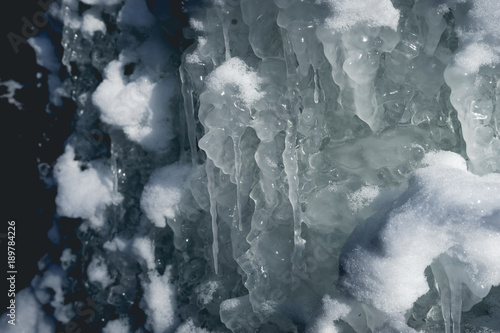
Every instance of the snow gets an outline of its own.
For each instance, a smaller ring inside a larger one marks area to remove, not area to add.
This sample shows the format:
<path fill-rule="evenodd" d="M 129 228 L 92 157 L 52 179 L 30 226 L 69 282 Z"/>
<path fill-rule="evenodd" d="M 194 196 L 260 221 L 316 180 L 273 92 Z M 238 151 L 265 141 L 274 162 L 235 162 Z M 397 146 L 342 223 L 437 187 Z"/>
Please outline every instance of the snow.
<path fill-rule="evenodd" d="M 238 98 L 248 106 L 254 103 L 263 97 L 266 94 L 260 90 L 260 85 L 261 81 L 256 72 L 246 65 L 244 61 L 236 57 L 233 57 L 225 62 L 214 70 L 208 77 L 206 83 L 208 88 L 213 90 L 220 91 L 227 85 L 235 86 L 239 91 Z"/>
<path fill-rule="evenodd" d="M 101 119 L 105 122 L 123 129 L 129 139 L 142 145 L 144 149 L 155 151 L 163 151 L 168 148 L 168 143 L 174 136 L 169 105 L 171 99 L 175 91 L 176 80 L 171 77 L 164 77 L 160 82 L 153 82 L 149 76 L 145 75 L 139 77 L 134 81 L 128 82 L 122 73 L 126 58 L 121 56 L 121 60 L 112 61 L 105 70 L 105 79 L 97 88 L 92 97 L 93 102 L 101 111 Z"/>
<path fill-rule="evenodd" d="M 491 174 L 481 177 L 467 171 L 465 160 L 457 154 L 449 152 L 433 152 L 426 155 L 422 162 L 428 166 L 418 170 L 411 176 L 409 188 L 395 203 L 358 226 L 352 234 L 343 249 L 340 259 L 344 273 L 340 280 L 340 286 L 358 300 L 389 313 L 405 313 L 419 297 L 430 290 L 423 272 L 432 264 L 433 272 L 442 265 L 454 289 L 453 283 L 465 284 L 479 300 L 486 296 L 490 287 L 500 284 L 500 253 L 497 248 L 500 241 L 500 174 Z M 465 297 L 464 304 L 473 302 Z M 453 300 L 441 300 L 453 304 Z M 436 275 L 438 285 L 442 282 Z"/>
<path fill-rule="evenodd" d="M 37 64 L 47 69 L 53 73 L 57 73 L 60 67 L 60 62 L 56 54 L 55 46 L 54 46 L 47 33 L 43 33 L 38 35 L 27 40 L 28 43 L 33 49 L 35 51 Z"/>
<path fill-rule="evenodd" d="M 469 14 L 471 18 L 477 26 L 477 34 L 492 35 L 498 37 L 500 33 L 500 26 L 498 25 L 498 21 L 500 18 L 500 8 L 497 1 L 493 0 L 476 0 L 472 2 L 472 8 Z"/>
<path fill-rule="evenodd" d="M 110 277 L 107 269 L 106 262 L 102 257 L 98 255 L 94 255 L 87 269 L 88 280 L 91 282 L 100 284 L 101 288 L 105 289 L 114 282 Z"/>
<path fill-rule="evenodd" d="M 147 315 L 147 323 L 151 328 L 152 332 L 157 333 L 173 332 L 173 331 L 177 325 L 177 320 L 175 312 L 177 304 L 176 305 L 175 287 L 170 283 L 171 275 L 171 266 L 167 266 L 165 273 L 161 276 L 156 272 L 150 272 L 149 275 L 150 283 L 143 283 L 144 291 L 144 296 L 143 300 L 145 304 L 145 311 Z"/>
<path fill-rule="evenodd" d="M 91 37 L 97 32 L 106 33 L 106 26 L 104 22 L 100 19 L 100 13 L 99 9 L 94 7 L 90 9 L 83 13 L 82 30 L 83 33 Z"/>
<path fill-rule="evenodd" d="M 13 80 L 9 80 L 4 82 L 0 82 L 0 86 L 4 86 L 7 88 L 7 92 L 4 94 L 0 95 L 0 98 L 7 98 L 8 102 L 13 105 L 19 110 L 22 110 L 22 104 L 19 102 L 14 98 L 16 90 L 21 89 L 22 85 L 17 82 Z"/>
<path fill-rule="evenodd" d="M 104 224 L 104 212 L 107 206 L 117 204 L 121 201 L 121 196 L 113 192 L 113 183 L 110 169 L 104 165 L 103 161 L 94 161 L 85 165 L 75 159 L 75 152 L 73 147 L 68 144 L 65 149 L 65 153 L 58 159 L 54 169 L 54 176 L 58 185 L 58 192 L 56 199 L 57 211 L 59 215 L 74 218 L 80 218 L 89 220 L 91 227 L 95 229 L 101 228 Z"/>
<path fill-rule="evenodd" d="M 65 271 L 58 265 L 51 264 L 42 276 L 38 275 L 32 280 L 31 284 L 34 291 L 34 295 L 41 304 L 49 304 L 54 310 L 54 318 L 65 324 L 70 321 L 74 314 L 70 304 L 65 304 L 65 291 L 67 287 L 67 279 Z"/>
<path fill-rule="evenodd" d="M 351 308 L 347 305 L 342 303 L 335 299 L 333 299 L 328 295 L 323 297 L 323 312 L 321 316 L 317 319 L 315 323 L 310 330 L 310 332 L 323 333 L 341 333 L 342 331 L 336 326 L 335 322 L 347 316 L 351 312 Z"/>
<path fill-rule="evenodd" d="M 195 50 L 191 53 L 186 54 L 186 61 L 187 63 L 198 64 L 204 64 L 201 60 L 202 54 L 203 54 L 202 49 L 207 42 L 206 38 L 202 37 L 203 36 L 198 36 L 197 39 L 197 46 Z"/>
<path fill-rule="evenodd" d="M 0 331 L 4 333 L 21 333 L 44 332 L 55 332 L 56 327 L 55 322 L 51 316 L 46 315 L 40 303 L 36 299 L 33 294 L 30 287 L 23 289 L 16 293 L 15 301 L 16 309 L 16 316 L 15 325 L 8 324 L 9 317 L 6 315 L 8 312 L 3 313 L 0 318 Z"/>
<path fill-rule="evenodd" d="M 223 301 L 220 306 L 221 311 L 229 311 L 241 305 L 241 301 L 239 299 L 235 298 L 231 298 Z"/>
<path fill-rule="evenodd" d="M 326 26 L 331 29 L 342 32 L 347 30 L 358 24 L 365 24 L 372 28 L 381 27 L 388 27 L 396 31 L 398 24 L 400 15 L 399 11 L 394 8 L 390 0 L 328 0 L 325 2 L 329 3 L 332 8 L 334 15 L 326 20 Z"/>
<path fill-rule="evenodd" d="M 180 202 L 185 182 L 191 170 L 190 165 L 179 162 L 175 163 L 156 170 L 152 174 L 142 193 L 141 202 L 141 207 L 149 219 L 153 222 L 155 226 L 162 228 L 166 226 L 165 218 L 174 219 L 178 211 L 178 206 Z"/>
<path fill-rule="evenodd" d="M 145 261 L 149 270 L 154 270 L 156 266 L 155 263 L 154 249 L 154 245 L 151 240 L 143 237 L 134 239 L 132 247 L 134 252 L 137 256 Z"/>
<path fill-rule="evenodd" d="M 220 286 L 220 284 L 216 281 L 207 281 L 206 283 L 199 285 L 196 289 L 197 294 L 198 292 L 198 299 L 201 303 L 205 305 L 209 303 L 213 300 L 213 296 L 216 291 Z"/>
<path fill-rule="evenodd" d="M 118 4 L 122 2 L 124 0 L 81 0 L 81 2 L 90 5 L 104 5 L 109 6 Z"/>
<path fill-rule="evenodd" d="M 127 242 L 122 239 L 118 237 L 116 237 L 111 240 L 112 241 L 107 241 L 103 244 L 103 248 L 110 251 L 114 252 L 117 251 L 124 251 L 124 250 L 127 246 L 128 245 Z"/>
<path fill-rule="evenodd" d="M 93 92 L 86 85 L 100 75 L 84 74 L 65 83 L 80 106 L 90 95 L 96 110 L 88 103 L 75 118 L 76 135 L 71 138 L 53 170 L 58 189 L 56 200 L 58 215 L 84 219 L 93 232 L 78 234 L 92 257 L 83 272 L 83 283 L 102 305 L 101 289 L 108 288 L 116 310 L 108 323 L 93 323 L 105 333 L 138 331 L 190 333 L 204 333 L 223 322 L 231 330 L 270 330 L 277 326 L 322 333 L 349 332 L 411 331 L 407 317 L 421 315 L 414 302 L 429 291 L 429 312 L 447 315 L 468 310 L 483 299 L 484 310 L 472 314 L 467 322 L 473 330 L 500 322 L 495 312 L 487 323 L 486 312 L 499 310 L 500 260 L 500 174 L 474 175 L 472 151 L 479 148 L 463 134 L 469 130 L 489 144 L 484 153 L 495 163 L 499 146 L 496 103 L 500 37 L 500 5 L 494 0 L 421 0 L 413 8 L 392 0 L 359 0 L 271 1 L 261 10 L 265 2 L 212 0 L 180 5 L 190 17 L 187 36 L 199 39 L 196 47 L 186 48 L 181 97 L 177 61 L 183 48 L 170 40 L 171 13 L 150 12 L 161 0 L 62 0 L 59 16 L 64 20 L 65 53 L 81 68 L 105 61 L 102 81 Z M 54 322 L 43 315 L 42 304 L 53 309 L 53 317 L 64 324 L 74 318 L 70 304 L 64 304 L 69 274 L 78 258 L 68 247 L 60 257 L 62 269 L 54 265 L 33 281 L 33 290 L 19 292 L 19 304 L 25 306 L 25 329 L 29 332 L 54 332 Z M 448 103 L 449 90 L 444 86 L 442 72 L 445 67 L 468 75 L 481 71 L 476 86 L 462 84 L 458 90 L 447 80 L 451 90 L 462 97 L 466 109 L 484 106 L 484 128 L 467 124 Z M 77 154 L 79 135 L 98 118 L 110 127 L 110 159 L 87 161 Z M 30 39 L 38 64 L 49 69 L 48 82 L 52 103 L 60 103 L 60 60 L 47 34 Z M 67 231 L 55 222 L 49 237 L 64 248 Z M 146 317 L 125 316 L 136 294 Z M 13 97 L 20 84 L 7 80 L 8 93 L 2 96 L 21 109 Z M 430 152 L 421 160 L 424 152 L 437 147 L 463 152 L 470 160 L 450 152 Z M 126 158 L 132 142 L 142 146 L 133 162 Z M 108 34 L 105 18 L 117 23 L 118 34 Z M 99 61 L 97 54 L 105 43 L 113 50 Z M 211 264 L 230 273 L 222 278 L 212 271 Z M 193 166 L 185 161 L 189 135 Z M 453 22 L 442 18 L 448 7 L 452 7 Z M 120 190 L 127 199 L 119 209 L 107 209 L 122 202 Z M 162 276 L 156 271 L 161 263 L 169 264 Z M 174 244 L 159 244 L 160 240 L 170 239 L 172 227 Z M 177 304 L 177 290 L 189 304 Z M 10 332 L 3 317 L 0 321 L 0 330 Z M 112 173 L 111 163 L 121 170 L 119 178 Z M 432 274 L 438 290 L 428 285 Z M 421 67 L 425 63 L 437 64 L 436 55 L 443 64 Z M 115 131 L 122 131 L 130 142 L 122 139 Z M 210 216 L 215 237 L 210 237 Z M 185 134 L 185 121 L 193 127 Z M 125 215 L 132 223 L 119 223 Z M 354 117 L 356 109 L 368 111 Z M 115 223 L 105 229 L 108 218 Z M 173 257 L 160 257 L 175 250 Z M 98 45 L 92 40 L 100 32 Z M 301 232 L 300 221 L 308 223 Z"/>
<path fill-rule="evenodd" d="M 204 27 L 203 22 L 194 18 L 190 18 L 189 23 L 193 30 L 198 31 L 203 31 L 204 29 Z"/>
<path fill-rule="evenodd" d="M 380 191 L 377 186 L 371 186 L 367 185 L 352 193 L 353 194 L 348 194 L 348 201 L 349 207 L 353 212 L 357 212 L 368 205 L 379 195 Z"/>
<path fill-rule="evenodd" d="M 103 333 L 126 333 L 130 332 L 130 327 L 127 318 L 120 318 L 122 319 L 118 319 L 110 321 L 109 321 L 103 329 Z"/>
<path fill-rule="evenodd" d="M 70 248 L 65 248 L 67 249 L 64 249 L 60 258 L 61 263 L 61 267 L 65 270 L 66 270 L 76 262 L 77 256 L 73 254 Z"/>
<path fill-rule="evenodd" d="M 455 59 L 457 65 L 465 69 L 469 74 L 478 72 L 481 66 L 489 65 L 493 65 L 499 61 L 499 57 L 491 47 L 483 43 L 475 43 L 467 46 L 462 52 L 458 53 Z"/>
<path fill-rule="evenodd" d="M 192 319 L 188 319 L 186 322 L 179 326 L 175 332 L 176 333 L 209 333 L 209 331 L 205 329 L 201 328 L 195 326 Z"/>
<path fill-rule="evenodd" d="M 500 19 L 500 8 L 497 1 L 487 0 L 477 0 L 468 3 L 473 7 L 467 13 L 465 18 L 459 28 L 460 47 L 455 57 L 455 64 L 465 70 L 467 74 L 477 73 L 482 66 L 491 66 L 499 63 L 500 59 L 498 56 L 499 49 L 498 45 L 500 33 L 500 28 L 497 23 Z M 455 4 L 451 2 L 450 6 Z"/>

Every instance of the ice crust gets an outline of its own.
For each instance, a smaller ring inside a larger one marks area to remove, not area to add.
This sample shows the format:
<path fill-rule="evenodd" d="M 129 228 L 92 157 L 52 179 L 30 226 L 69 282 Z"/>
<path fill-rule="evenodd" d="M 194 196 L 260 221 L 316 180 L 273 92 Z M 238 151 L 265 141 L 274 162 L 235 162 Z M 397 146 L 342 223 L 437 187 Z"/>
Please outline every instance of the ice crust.
<path fill-rule="evenodd" d="M 78 306 L 74 295 L 83 288 L 103 309 L 91 326 L 97 332 L 317 332 L 500 332 L 496 326 L 500 291 L 500 158 L 498 82 L 500 4 L 491 0 L 355 0 L 228 0 L 184 2 L 176 14 L 174 4 L 157 1 L 88 1 L 64 0 L 50 11 L 64 26 L 62 64 L 71 75 L 63 84 L 76 106 L 74 132 L 54 168 L 58 215 L 83 220 L 76 233 L 84 248 L 60 255 L 33 283 L 39 303 L 53 308 L 56 321 L 67 323 Z M 63 249 L 69 233 L 62 220 L 56 221 Z M 76 267 L 83 267 L 85 280 L 82 287 L 75 276 Z"/>

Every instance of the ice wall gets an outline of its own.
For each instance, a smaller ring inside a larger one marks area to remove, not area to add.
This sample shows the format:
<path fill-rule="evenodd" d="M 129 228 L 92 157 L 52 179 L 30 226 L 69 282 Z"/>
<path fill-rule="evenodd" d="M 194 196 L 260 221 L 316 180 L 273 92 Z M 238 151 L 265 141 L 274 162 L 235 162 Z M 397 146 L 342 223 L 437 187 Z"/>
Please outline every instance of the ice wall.
<path fill-rule="evenodd" d="M 77 258 L 88 275 L 85 289 L 105 310 L 99 316 L 107 326 L 93 323 L 95 330 L 114 331 L 122 327 L 155 332 L 417 332 L 487 332 L 498 319 L 498 305 L 500 226 L 500 153 L 497 66 L 499 59 L 498 22 L 500 5 L 494 1 L 474 0 L 358 0 L 237 0 L 187 1 L 178 11 L 161 1 L 86 1 L 64 0 L 52 10 L 64 24 L 62 62 L 70 74 L 64 86 L 77 107 L 75 131 L 56 167 L 58 214 L 83 220 L 77 234 L 84 245 Z M 470 311 L 466 321 L 461 321 L 461 311 Z"/>

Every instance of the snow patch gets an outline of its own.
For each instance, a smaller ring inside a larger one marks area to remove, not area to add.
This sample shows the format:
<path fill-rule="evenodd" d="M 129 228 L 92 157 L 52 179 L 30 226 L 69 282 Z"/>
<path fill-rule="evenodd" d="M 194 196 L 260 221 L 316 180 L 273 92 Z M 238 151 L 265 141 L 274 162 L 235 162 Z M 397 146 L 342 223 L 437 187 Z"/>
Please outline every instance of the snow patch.
<path fill-rule="evenodd" d="M 315 324 L 309 332 L 324 333 L 341 333 L 335 322 L 347 316 L 351 311 L 351 309 L 348 305 L 341 303 L 337 300 L 333 299 L 328 295 L 323 297 L 323 309 L 322 307 L 323 312 L 321 316 L 317 319 Z"/>
<path fill-rule="evenodd" d="M 100 10 L 97 8 L 92 8 L 83 13 L 83 17 L 82 28 L 82 32 L 88 36 L 92 37 L 96 32 L 100 32 L 104 34 L 106 33 L 106 26 L 100 17 Z"/>
<path fill-rule="evenodd" d="M 225 85 L 231 85 L 236 87 L 239 91 L 238 98 L 248 106 L 254 103 L 263 97 L 266 94 L 260 90 L 260 86 L 261 80 L 256 72 L 246 65 L 244 61 L 236 57 L 233 57 L 225 62 L 214 70 L 207 78 L 207 87 L 210 89 L 219 91 L 224 89 Z"/>
<path fill-rule="evenodd" d="M 178 206 L 180 202 L 186 179 L 190 172 L 191 168 L 189 164 L 179 162 L 172 164 L 154 171 L 144 189 L 141 199 L 141 207 L 149 219 L 158 227 L 162 228 L 166 226 L 165 218 L 174 219 L 178 211 Z"/>
<path fill-rule="evenodd" d="M 120 319 L 113 320 L 109 322 L 108 322 L 106 326 L 103 329 L 103 333 L 129 333 L 130 331 L 130 327 L 127 318 L 122 318 Z"/>
<path fill-rule="evenodd" d="M 109 124 L 121 128 L 130 139 L 140 144 L 145 149 L 153 151 L 164 151 L 168 146 L 169 141 L 174 137 L 169 104 L 176 90 L 176 82 L 174 78 L 169 76 L 165 77 L 158 82 L 153 82 L 149 76 L 144 75 L 130 82 L 123 76 L 124 57 L 119 60 L 110 62 L 105 71 L 105 79 L 97 88 L 92 97 L 94 103 L 101 111 L 101 120 Z"/>
<path fill-rule="evenodd" d="M 360 1 L 352 0 L 327 0 L 326 2 L 330 4 L 334 13 L 333 17 L 326 19 L 325 23 L 327 27 L 336 31 L 342 32 L 347 30 L 359 23 L 365 24 L 372 28 L 381 27 L 388 27 L 396 31 L 399 22 L 400 12 L 393 7 L 391 0 L 364 0 Z"/>
<path fill-rule="evenodd" d="M 156 266 L 155 264 L 154 245 L 151 240 L 141 237 L 143 238 L 136 238 L 133 243 L 132 247 L 135 254 L 139 257 L 146 261 L 147 266 L 149 270 L 154 270 Z"/>
<path fill-rule="evenodd" d="M 75 153 L 74 148 L 70 145 L 66 145 L 65 152 L 58 160 L 54 168 L 54 177 L 58 185 L 58 192 L 56 199 L 57 211 L 59 215 L 74 218 L 82 218 L 90 221 L 92 228 L 97 229 L 101 228 L 104 224 L 104 212 L 107 206 L 121 202 L 122 197 L 113 191 L 113 184 L 111 170 L 101 161 L 95 161 L 85 164 L 75 160 Z"/>
<path fill-rule="evenodd" d="M 205 329 L 201 328 L 195 326 L 192 319 L 188 319 L 186 322 L 179 326 L 175 332 L 176 333 L 209 333 L 209 331 Z"/>
<path fill-rule="evenodd" d="M 144 291 L 143 304 L 147 317 L 147 324 L 154 333 L 174 332 L 173 331 L 177 324 L 177 320 L 175 312 L 177 306 L 176 302 L 175 287 L 174 285 L 170 283 L 171 275 L 171 266 L 167 266 L 165 273 L 161 276 L 156 272 L 150 272 L 149 275 L 150 282 L 144 282 L 143 285 Z"/>
<path fill-rule="evenodd" d="M 450 300 L 442 297 L 442 303 L 453 308 L 457 299 L 461 299 L 460 309 L 470 307 L 486 295 L 491 287 L 500 284 L 500 253 L 498 249 L 500 236 L 500 174 L 491 174 L 481 177 L 467 171 L 465 159 L 451 152 L 434 152 L 426 155 L 423 160 L 427 167 L 415 171 L 410 178 L 408 190 L 396 201 L 357 227 L 344 246 L 340 259 L 343 273 L 340 279 L 340 286 L 360 301 L 374 306 L 387 313 L 402 313 L 410 308 L 415 301 L 429 290 L 424 271 L 430 265 L 438 284 L 451 284 L 451 290 L 460 290 L 459 295 L 452 295 Z M 470 290 L 473 296 L 462 298 L 461 285 Z"/>
<path fill-rule="evenodd" d="M 98 255 L 94 255 L 87 269 L 87 273 L 89 281 L 95 283 L 99 283 L 104 290 L 106 288 L 113 283 L 113 281 L 110 277 L 108 273 L 108 269 L 107 268 L 105 259 Z"/>
<path fill-rule="evenodd" d="M 22 85 L 17 82 L 13 80 L 9 80 L 4 82 L 0 82 L 0 86 L 4 86 L 7 88 L 7 92 L 4 94 L 0 95 L 0 98 L 7 98 L 7 99 L 9 103 L 15 105 L 18 110 L 22 110 L 22 104 L 19 102 L 14 98 L 15 92 L 17 90 L 21 89 Z"/>
<path fill-rule="evenodd" d="M 41 305 L 34 296 L 30 287 L 28 287 L 16 293 L 16 316 L 15 325 L 12 325 L 7 322 L 11 319 L 7 316 L 8 311 L 3 313 L 0 318 L 0 331 L 4 333 L 37 332 L 55 332 L 56 328 L 55 322 L 50 316 L 46 315 Z"/>

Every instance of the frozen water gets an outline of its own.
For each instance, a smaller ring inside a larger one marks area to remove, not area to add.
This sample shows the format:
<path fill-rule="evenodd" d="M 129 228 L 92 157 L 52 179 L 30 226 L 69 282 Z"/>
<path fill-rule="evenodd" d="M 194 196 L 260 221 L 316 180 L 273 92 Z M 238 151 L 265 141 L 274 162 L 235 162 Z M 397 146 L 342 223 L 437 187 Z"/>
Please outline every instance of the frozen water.
<path fill-rule="evenodd" d="M 168 2 L 153 0 L 89 1 L 64 0 L 50 11 L 62 24 L 63 68 L 70 73 L 62 85 L 76 107 L 74 131 L 54 168 L 58 215 L 83 220 L 77 231 L 68 231 L 67 219 L 57 220 L 61 251 L 33 282 L 38 302 L 54 311 L 49 317 L 63 323 L 70 321 L 79 303 L 73 299 L 84 289 L 103 308 L 89 328 L 97 332 L 359 332 L 499 332 L 500 268 L 500 137 L 499 121 L 500 3 L 492 0 L 231 0 Z M 35 37 L 31 43 L 41 63 L 54 73 L 60 69 L 58 57 L 46 56 L 54 49 L 46 37 Z M 82 249 L 67 249 L 70 236 L 82 240 Z M 83 267 L 84 282 L 74 276 Z"/>

